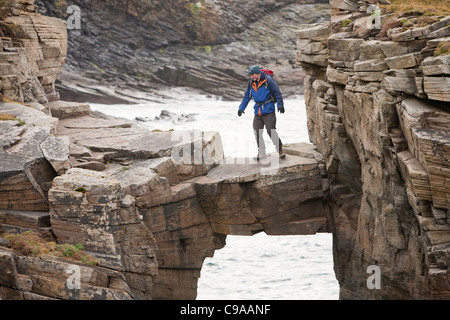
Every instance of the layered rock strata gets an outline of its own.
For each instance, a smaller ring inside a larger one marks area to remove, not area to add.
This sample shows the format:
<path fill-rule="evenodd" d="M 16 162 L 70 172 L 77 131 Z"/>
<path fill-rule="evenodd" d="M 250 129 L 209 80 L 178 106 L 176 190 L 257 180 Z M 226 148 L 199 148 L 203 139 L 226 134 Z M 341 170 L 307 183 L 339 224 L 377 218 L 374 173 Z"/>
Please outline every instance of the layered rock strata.
<path fill-rule="evenodd" d="M 0 135 L 2 144 L 0 182 L 1 201 L 0 206 L 0 233 L 23 233 L 29 231 L 38 231 L 55 236 L 59 244 L 68 239 L 79 242 L 85 242 L 85 238 L 94 239 L 101 249 L 90 243 L 89 251 L 98 253 L 97 257 L 105 267 L 94 267 L 44 254 L 38 257 L 26 256 L 7 248 L 9 242 L 1 241 L 0 294 L 2 299 L 126 299 L 150 297 L 151 285 L 144 288 L 135 284 L 153 276 L 157 270 L 157 265 L 154 259 L 154 240 L 151 234 L 139 220 L 132 200 L 117 192 L 117 184 L 104 182 L 93 175 L 81 175 L 77 178 L 78 182 L 70 181 L 70 177 L 65 181 L 53 180 L 68 170 L 69 148 L 61 148 L 68 139 L 57 136 L 58 119 L 47 114 L 50 110 L 37 103 L 27 105 L 19 103 L 1 103 L 0 110 L 2 115 L 9 114 L 15 117 L 11 120 L 1 121 L 2 129 Z M 74 267 L 79 269 L 81 290 L 71 290 L 66 284 Z M 96 189 L 97 194 L 88 197 L 84 192 L 75 192 L 70 183 L 75 184 L 82 183 L 87 189 L 89 184 L 101 186 Z M 64 210 L 50 204 L 53 199 L 59 199 L 64 205 Z M 53 183 L 57 184 L 61 183 L 49 193 Z M 79 216 L 85 206 L 85 216 Z M 120 259 L 126 253 L 128 259 Z M 139 281 L 133 279 L 140 276 Z M 92 232 L 83 233 L 88 229 Z"/>
<path fill-rule="evenodd" d="M 0 48 L 0 92 L 4 98 L 14 101 L 25 102 L 37 102 L 44 104 L 53 100 L 58 100 L 59 96 L 55 89 L 55 81 L 58 75 L 62 70 L 67 52 L 67 34 L 66 23 L 60 19 L 45 17 L 38 13 L 33 1 L 13 0 L 2 6 L 2 12 L 6 11 L 10 14 L 0 21 L 0 35 L 1 39 Z"/>
<path fill-rule="evenodd" d="M 32 1 L 16 1 L 2 27 L 18 49 L 9 47 L 4 51 L 21 53 L 23 59 L 8 61 L 8 70 L 14 78 L 28 75 L 39 80 L 33 90 L 41 95 L 31 95 L 20 85 L 13 92 L 2 90 L 6 99 L 19 101 L 2 103 L 2 147 L 1 188 L 2 196 L 0 220 L 2 233 L 21 233 L 32 230 L 50 233 L 56 242 L 69 244 L 82 243 L 89 254 L 99 261 L 100 266 L 93 267 L 46 255 L 26 257 L 6 247 L 8 243 L 2 239 L 1 280 L 1 299 L 195 299 L 197 282 L 204 259 L 212 256 L 215 250 L 224 246 L 227 234 L 252 234 L 263 231 L 272 234 L 312 234 L 329 230 L 323 200 L 328 186 L 325 182 L 322 159 L 310 146 L 291 146 L 291 155 L 281 167 L 275 167 L 235 160 L 220 166 L 224 156 L 219 134 L 212 132 L 150 132 L 121 119 L 111 119 L 94 115 L 87 105 L 57 101 L 53 84 L 65 56 L 65 39 L 63 29 L 54 29 L 54 42 L 44 41 L 48 37 L 33 24 L 41 18 L 35 11 Z M 67 284 L 68 272 L 74 265 L 81 268 L 81 289 L 72 290 Z M 63 21 L 49 19 L 54 26 L 64 27 Z M 43 18 L 41 27 L 53 30 Z M 48 57 L 45 48 L 51 48 L 54 55 Z M 28 43 L 28 48 L 20 49 L 21 43 Z M 298 194 L 297 187 L 303 190 L 305 194 Z M 43 81 L 43 68 L 48 76 Z M 32 63 L 43 60 L 38 66 Z M 230 201 L 235 204 L 229 209 Z"/>
<path fill-rule="evenodd" d="M 16 103 L 3 103 L 0 109 L 2 114 L 9 114 L 13 116 L 10 120 L 0 121 L 0 135 L 2 148 L 0 152 L 0 209 L 30 211 L 49 211 L 47 195 L 53 180 L 57 174 L 46 158 L 41 147 L 49 137 L 56 134 L 57 119 L 39 110 L 43 106 L 36 103 L 28 106 Z"/>
<path fill-rule="evenodd" d="M 77 6 L 80 11 L 80 29 L 69 29 L 69 49 L 67 63 L 57 85 L 63 99 L 68 101 L 114 103 L 118 101 L 140 101 L 160 99 L 165 95 L 161 90 L 176 86 L 183 86 L 232 100 L 242 99 L 242 87 L 247 81 L 246 69 L 257 63 L 274 69 L 278 83 L 283 85 L 285 95 L 302 93 L 299 84 L 304 74 L 300 68 L 293 69 L 295 57 L 295 31 L 298 24 L 329 20 L 329 6 L 326 0 L 250 1 L 220 1 L 216 0 L 188 1 L 150 1 L 134 0 L 123 3 L 106 0 L 100 0 L 90 3 L 78 0 L 68 1 L 38 1 L 40 11 L 49 16 L 72 20 L 76 16 L 67 13 L 69 7 Z M 92 55 L 92 49 L 97 53 Z"/>
<path fill-rule="evenodd" d="M 0 128 L 0 231 L 8 233 L 44 232 L 60 243 L 82 243 L 100 265 L 92 266 L 48 255 L 26 256 L 8 247 L 8 241 L 0 238 L 0 299 L 194 299 L 203 260 L 225 245 L 227 234 L 251 235 L 263 231 L 269 234 L 313 234 L 319 232 L 333 232 L 334 268 L 341 287 L 340 299 L 448 299 L 450 290 L 448 279 L 450 231 L 449 226 L 448 149 L 448 55 L 439 54 L 448 40 L 448 17 L 434 17 L 427 26 L 417 25 L 415 17 L 408 17 L 410 28 L 375 29 L 365 24 L 370 18 L 365 12 L 370 2 L 347 0 L 330 2 L 334 13 L 331 23 L 302 27 L 298 32 L 298 61 L 308 73 L 305 83 L 309 135 L 312 143 L 286 146 L 287 159 L 283 162 L 252 163 L 251 159 L 224 159 L 219 134 L 212 132 L 150 132 L 122 119 L 111 119 L 91 112 L 88 105 L 57 101 L 52 83 L 64 56 L 64 34 L 60 32 L 53 44 L 43 32 L 36 38 L 30 37 L 30 20 L 39 19 L 32 1 L 15 1 L 8 19 L 21 19 L 17 26 L 12 21 L 1 28 L 10 32 L 5 40 L 13 46 L 2 45 L 3 53 L 12 51 L 14 56 L 4 64 L 6 80 L 2 80 L 2 94 L 19 102 L 2 102 Z M 48 44 L 56 47 L 53 66 L 34 68 L 33 61 Z M 380 287 L 372 288 L 367 281 L 373 266 L 379 267 Z M 72 288 L 67 281 L 76 266 L 80 272 L 80 288 Z M 9 75 L 17 77 L 19 84 L 11 92 L 5 84 Z M 30 39 L 23 51 L 13 39 Z M 50 74 L 49 78 L 37 76 L 44 68 Z"/>
<path fill-rule="evenodd" d="M 305 92 L 310 140 L 324 156 L 330 184 L 330 202 L 334 241 L 335 272 L 341 288 L 340 299 L 448 299 L 450 292 L 448 277 L 450 238 L 450 195 L 448 185 L 450 135 L 448 83 L 449 79 L 449 55 L 440 55 L 436 49 L 440 43 L 448 43 L 450 17 L 436 17 L 426 26 L 416 24 L 417 17 L 406 18 L 410 27 L 391 29 L 384 25 L 377 29 L 366 23 L 374 18 L 365 12 L 370 3 L 351 1 L 332 1 L 333 16 L 330 23 L 304 26 L 298 31 L 297 61 L 309 74 L 305 80 Z M 381 276 L 381 288 L 371 290 L 366 284 L 370 265 L 378 265 Z"/>
<path fill-rule="evenodd" d="M 64 259 L 60 259 L 53 256 L 44 255 L 37 258 L 33 257 L 22 256 L 4 247 L 0 247 L 0 269 L 1 273 L 0 280 L 1 284 L 0 289 L 0 297 L 4 300 L 54 300 L 58 299 L 71 300 L 131 300 L 132 293 L 126 282 L 122 273 L 107 268 L 95 267 L 91 267 L 75 263 Z M 72 290 L 67 286 L 67 282 L 72 273 L 71 270 L 79 270 L 80 280 L 80 290 Z"/>
<path fill-rule="evenodd" d="M 277 154 L 272 155 L 264 162 L 257 162 L 250 159 L 225 159 L 219 133 L 213 132 L 187 131 L 151 132 L 123 119 L 110 118 L 92 113 L 87 105 L 55 101 L 48 104 L 48 108 L 14 103 L 2 104 L 2 110 L 12 114 L 16 120 L 7 121 L 4 133 L 4 157 L 17 157 L 30 144 L 28 136 L 40 142 L 29 156 L 16 163 L 17 169 L 12 176 L 9 163 L 4 165 L 2 175 L 9 178 L 2 181 L 3 192 L 9 195 L 4 201 L 0 213 L 1 231 L 8 233 L 22 233 L 29 230 L 50 232 L 58 243 L 76 244 L 81 242 L 88 253 L 100 263 L 98 267 L 86 266 L 81 272 L 83 290 L 77 293 L 63 285 L 67 268 L 74 263 L 46 255 L 38 257 L 23 257 L 18 253 L 5 248 L 1 267 L 9 275 L 0 284 L 3 299 L 195 299 L 197 292 L 197 283 L 204 259 L 214 255 L 214 251 L 225 246 L 226 235 L 251 235 L 263 231 L 271 235 L 299 235 L 330 231 L 329 214 L 324 198 L 328 191 L 328 182 L 322 155 L 310 144 L 285 145 L 286 160 L 280 162 Z M 37 179 L 27 173 L 27 162 L 45 163 L 46 167 L 39 167 L 39 173 L 45 177 L 45 192 L 39 192 Z M 22 267 L 18 259 L 26 260 L 27 265 L 56 264 L 56 271 L 44 273 L 38 280 L 33 274 L 37 269 Z M 30 188 L 29 192 L 39 199 L 42 206 L 35 205 L 35 198 L 21 198 L 22 191 L 11 183 L 9 175 Z M 32 134 L 39 123 L 47 130 L 40 129 L 39 140 Z M 27 286 L 19 286 L 20 279 L 26 279 Z M 55 113 L 59 118 L 52 117 L 43 111 Z M 25 124 L 19 127 L 19 117 Z M 100 282 L 94 279 L 94 275 L 101 278 Z M 25 117 L 29 112 L 34 117 Z M 55 275 L 58 270 L 63 274 Z"/>
<path fill-rule="evenodd" d="M 321 156 L 310 144 L 294 144 L 285 146 L 285 151 L 288 155 L 287 160 L 275 164 L 250 163 L 249 159 L 233 159 L 231 164 L 225 163 L 211 170 L 207 175 L 193 180 L 204 212 L 208 219 L 214 232 L 222 234 L 237 235 L 251 235 L 263 231 L 269 235 L 304 235 L 330 231 L 326 220 L 328 212 L 323 200 L 324 196 L 328 190 L 328 185 L 324 184 L 322 174 L 325 175 Z"/>

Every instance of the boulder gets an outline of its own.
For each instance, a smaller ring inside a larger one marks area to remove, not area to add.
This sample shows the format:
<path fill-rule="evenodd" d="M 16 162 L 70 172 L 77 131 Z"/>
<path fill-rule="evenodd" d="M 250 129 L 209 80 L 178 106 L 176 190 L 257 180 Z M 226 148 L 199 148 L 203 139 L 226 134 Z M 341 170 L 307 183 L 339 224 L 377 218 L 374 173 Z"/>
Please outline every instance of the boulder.
<path fill-rule="evenodd" d="M 323 24 L 307 25 L 302 25 L 297 32 L 298 41 L 297 42 L 297 46 L 298 50 L 296 56 L 297 63 L 311 64 L 319 66 L 324 67 L 328 64 L 327 35 L 328 31 L 328 24 L 322 23 Z"/>
<path fill-rule="evenodd" d="M 155 206 L 172 201 L 172 191 L 168 179 L 164 177 L 160 177 L 157 173 L 150 169 L 143 167 L 132 166 L 130 167 L 125 167 L 118 173 L 111 176 L 114 179 L 119 181 L 123 190 L 128 194 L 132 196 L 136 199 L 136 205 L 138 208 Z"/>
<path fill-rule="evenodd" d="M 69 159 L 69 145 L 70 141 L 69 137 L 65 136 L 60 136 L 58 137 L 50 135 L 42 143 L 41 141 L 40 147 L 44 155 L 47 160 L 52 166 L 58 175 L 64 174 L 71 166 Z"/>
<path fill-rule="evenodd" d="M 450 77 L 424 77 L 423 82 L 423 86 L 425 94 L 427 95 L 429 99 L 450 102 Z"/>
<path fill-rule="evenodd" d="M 360 47 L 364 40 L 362 39 L 343 39 L 336 37 L 331 36 L 328 40 L 329 60 L 336 61 L 343 61 L 346 67 L 352 67 L 354 61 L 359 60 L 360 51 Z"/>
<path fill-rule="evenodd" d="M 411 53 L 407 54 L 393 57 L 390 57 L 385 59 L 386 63 L 390 69 L 402 69 L 413 68 L 418 66 L 418 54 L 416 53 Z"/>
<path fill-rule="evenodd" d="M 14 101 L 23 102 L 37 101 L 42 104 L 46 104 L 57 96 L 55 89 L 55 81 L 64 64 L 67 51 L 67 32 L 66 23 L 62 20 L 43 16 L 32 10 L 27 10 L 27 6 L 34 8 L 34 5 L 13 4 L 16 6 L 12 10 L 17 13 L 8 16 L 1 22 L 2 34 L 7 34 L 11 38 L 3 37 L 5 45 L 1 45 L 0 72 L 3 86 L 0 90 L 4 97 Z"/>
<path fill-rule="evenodd" d="M 435 57 L 429 57 L 425 59 L 422 63 L 422 69 L 425 76 L 437 76 L 450 75 L 450 55 L 446 54 L 448 55 L 443 55 Z"/>
<path fill-rule="evenodd" d="M 63 119 L 81 116 L 85 115 L 89 115 L 90 111 L 90 105 L 73 102 L 57 101 L 53 101 L 48 104 L 50 110 L 52 115 L 53 116 L 59 119 Z"/>
<path fill-rule="evenodd" d="M 387 64 L 385 59 L 368 59 L 370 60 L 359 61 L 355 62 L 353 67 L 354 71 L 361 72 L 383 71 L 389 69 L 389 67 Z"/>

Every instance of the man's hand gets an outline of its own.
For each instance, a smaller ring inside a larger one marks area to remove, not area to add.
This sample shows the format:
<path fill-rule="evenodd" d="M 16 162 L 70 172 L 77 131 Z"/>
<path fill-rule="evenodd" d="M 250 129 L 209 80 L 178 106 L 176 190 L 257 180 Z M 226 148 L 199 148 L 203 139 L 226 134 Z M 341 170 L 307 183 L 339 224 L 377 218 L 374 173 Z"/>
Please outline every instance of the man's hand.
<path fill-rule="evenodd" d="M 279 109 L 278 107 L 278 111 L 283 114 L 285 113 L 285 108 L 284 107 L 280 107 Z"/>
<path fill-rule="evenodd" d="M 241 110 L 238 110 L 238 116 L 240 117 L 243 113 Z"/>

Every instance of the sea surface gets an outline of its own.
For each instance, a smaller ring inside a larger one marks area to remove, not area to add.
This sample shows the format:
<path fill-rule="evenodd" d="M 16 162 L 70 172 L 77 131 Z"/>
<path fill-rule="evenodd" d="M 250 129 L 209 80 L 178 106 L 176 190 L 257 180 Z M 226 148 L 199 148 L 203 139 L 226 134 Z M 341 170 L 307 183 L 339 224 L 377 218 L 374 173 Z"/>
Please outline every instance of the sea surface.
<path fill-rule="evenodd" d="M 215 252 L 214 257 L 205 259 L 198 285 L 198 293 L 197 300 L 338 300 L 339 288 L 333 269 L 332 242 L 332 234 L 320 234 L 304 236 L 269 236 L 263 233 L 252 236 L 228 236 L 224 248 Z M 221 137 L 226 157 L 254 157 L 257 152 L 256 144 L 252 129 L 253 109 L 251 103 L 241 118 L 236 115 L 240 101 L 225 101 L 215 96 L 206 96 L 181 88 L 175 88 L 165 93 L 162 98 L 145 104 L 125 105 L 110 105 L 90 104 L 92 110 L 102 112 L 109 115 L 133 120 L 139 125 L 152 130 L 185 130 L 218 131 Z M 309 142 L 306 123 L 305 103 L 303 96 L 285 99 L 286 114 L 277 114 L 277 131 L 283 143 Z M 167 119 L 160 119 L 162 109 L 178 116 Z M 267 152 L 275 152 L 273 145 L 265 133 Z M 148 121 L 136 121 L 137 117 Z"/>

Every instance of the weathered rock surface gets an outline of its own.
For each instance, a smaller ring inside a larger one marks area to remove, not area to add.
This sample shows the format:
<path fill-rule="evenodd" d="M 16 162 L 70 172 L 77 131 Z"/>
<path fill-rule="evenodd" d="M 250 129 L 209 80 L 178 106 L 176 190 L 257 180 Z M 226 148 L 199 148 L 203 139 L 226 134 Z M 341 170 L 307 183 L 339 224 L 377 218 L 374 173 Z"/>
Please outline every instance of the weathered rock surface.
<path fill-rule="evenodd" d="M 153 291 L 153 277 L 157 275 L 158 264 L 155 255 L 156 243 L 151 232 L 143 222 L 134 197 L 126 193 L 118 180 L 112 179 L 100 172 L 74 168 L 68 171 L 65 175 L 55 178 L 53 186 L 49 192 L 49 200 L 52 205 L 50 213 L 51 217 L 52 230 L 59 242 L 66 243 L 82 243 L 89 252 L 100 261 L 101 266 L 107 267 L 123 273 L 133 293 L 133 297 L 139 299 L 151 299 Z"/>
<path fill-rule="evenodd" d="M 24 211 L 19 211 L 5 210 L 0 212 L 0 224 L 1 222 L 0 232 L 11 233 L 18 233 L 25 232 L 31 230 L 47 231 L 51 228 L 50 220 L 50 216 L 48 212 Z"/>
<path fill-rule="evenodd" d="M 227 234 L 252 234 L 263 231 L 270 234 L 311 234 L 330 231 L 328 212 L 323 200 L 327 190 L 323 159 L 310 145 L 292 145 L 286 149 L 287 160 L 280 164 L 277 155 L 272 155 L 267 164 L 249 163 L 250 159 L 225 160 L 219 134 L 214 132 L 187 131 L 181 132 L 149 132 L 121 119 L 111 119 L 92 114 L 86 104 L 60 102 L 50 90 L 46 100 L 33 96 L 23 100 L 23 91 L 17 90 L 11 98 L 20 101 L 37 100 L 48 105 L 24 105 L 17 103 L 2 104 L 2 113 L 11 114 L 12 119 L 2 123 L 3 155 L 2 192 L 7 195 L 0 209 L 4 209 L 0 217 L 2 231 L 15 233 L 27 230 L 50 230 L 58 243 L 81 243 L 101 263 L 99 268 L 83 267 L 81 290 L 69 290 L 66 282 L 69 263 L 44 256 L 32 259 L 3 248 L 0 261 L 5 275 L 0 280 L 1 299 L 195 299 L 197 282 L 204 259 L 213 255 L 215 250 L 224 246 Z M 48 72 L 51 90 L 65 52 L 54 48 L 54 60 L 44 59 L 39 65 Z M 31 2 L 29 7 L 22 6 L 20 1 L 16 4 L 23 13 L 20 17 L 40 18 Z M 9 62 L 2 70 L 9 73 L 22 75 Z M 190 69 L 188 81 L 195 84 L 195 73 Z M 13 78 L 2 78 L 2 82 L 12 87 Z M 57 35 L 55 43 L 64 42 L 64 37 Z M 21 19 L 15 20 L 19 27 L 26 25 Z M 16 261 L 26 261 L 26 268 Z M 38 41 L 35 45 L 40 48 L 45 46 Z M 19 61 L 19 68 L 28 65 Z M 45 39 L 41 35 L 34 40 Z"/>
<path fill-rule="evenodd" d="M 127 286 L 124 278 L 122 274 L 109 269 L 78 264 L 64 259 L 59 259 L 53 256 L 45 255 L 38 258 L 22 256 L 18 255 L 7 248 L 1 247 L 0 254 L 0 295 L 3 300 L 53 300 L 57 299 L 72 300 L 132 300 L 132 292 Z M 78 268 L 80 277 L 80 289 L 69 288 L 67 284 L 69 278 L 73 273 L 74 267 Z"/>
<path fill-rule="evenodd" d="M 367 18 L 365 11 L 369 3 L 362 1 L 330 1 L 333 12 L 331 22 L 299 28 L 297 61 L 309 74 L 305 79 L 305 95 L 310 140 L 324 156 L 330 186 L 329 195 L 331 222 L 334 241 L 335 272 L 341 287 L 340 299 L 448 299 L 450 295 L 448 276 L 448 252 L 450 244 L 448 175 L 449 171 L 449 137 L 448 72 L 448 55 L 433 56 L 437 44 L 446 40 L 449 17 L 441 17 L 427 27 L 414 26 L 414 17 L 409 17 L 412 27 L 408 30 L 390 30 L 385 37 L 379 30 L 363 29 L 360 19 Z M 370 290 L 366 284 L 370 265 L 378 265 L 381 273 L 381 288 Z M 310 47 L 305 43 L 318 44 Z"/>
<path fill-rule="evenodd" d="M 47 274 L 44 280 L 31 276 L 28 269 L 24 276 L 14 273 L 0 285 L 2 299 L 52 298 L 57 299 L 192 299 L 196 297 L 198 280 L 204 259 L 213 256 L 214 251 L 223 247 L 227 235 L 251 235 L 262 231 L 272 235 L 314 234 L 331 230 L 328 207 L 324 201 L 328 188 L 323 156 L 310 144 L 298 144 L 286 145 L 287 158 L 281 162 L 277 153 L 258 163 L 250 159 L 225 159 L 220 135 L 215 132 L 188 131 L 150 132 L 124 119 L 109 118 L 90 112 L 84 104 L 71 104 L 69 113 L 57 119 L 29 106 L 11 103 L 6 105 L 4 110 L 26 120 L 22 130 L 9 132 L 8 141 L 18 141 L 5 150 L 4 176 L 20 176 L 24 183 L 33 184 L 26 180 L 27 174 L 24 161 L 38 158 L 53 174 L 46 184 L 46 192 L 37 193 L 47 206 L 42 208 L 30 201 L 27 207 L 18 207 L 16 188 L 6 178 L 4 185 L 9 195 L 5 200 L 0 215 L 0 226 L 4 232 L 20 233 L 29 230 L 51 231 L 59 243 L 82 243 L 88 252 L 100 262 L 100 269 L 87 267 L 86 273 L 111 271 L 122 285 L 117 288 L 87 280 L 82 283 L 83 291 L 76 293 L 67 289 L 60 275 Z M 30 157 L 11 166 L 10 159 L 21 159 L 28 132 L 38 124 L 47 129 L 41 137 L 37 149 L 31 147 Z M 27 289 L 13 285 L 18 277 L 29 277 Z M 12 253 L 0 260 L 9 268 L 18 268 L 10 262 Z M 51 103 L 51 111 L 67 104 L 56 101 Z M 18 120 L 11 120 L 6 128 L 12 128 Z M 27 212 L 11 210 L 36 210 L 48 212 Z M 44 265 L 47 258 L 42 257 L 37 260 Z M 66 270 L 60 265 L 58 271 Z M 19 203 L 28 203 L 22 198 Z"/>
<path fill-rule="evenodd" d="M 38 13 L 34 1 L 14 0 L 2 5 L 12 12 L 4 19 L 0 20 L 0 34 L 2 38 L 2 46 L 0 46 L 0 93 L 7 99 L 20 102 L 31 102 L 36 101 L 42 104 L 59 99 L 59 95 L 55 90 L 55 81 L 65 62 L 67 51 L 67 34 L 66 23 L 59 19 L 45 17 Z"/>
<path fill-rule="evenodd" d="M 275 70 L 277 81 L 281 84 L 285 95 L 301 93 L 301 80 L 304 74 L 300 68 L 294 69 L 295 49 L 295 30 L 299 24 L 329 20 L 329 6 L 326 0 L 278 1 L 220 1 L 214 0 L 189 2 L 181 1 L 128 1 L 127 5 L 105 0 L 92 2 L 77 1 L 35 1 L 44 14 L 63 19 L 70 17 L 66 12 L 68 5 L 77 5 L 81 11 L 81 29 L 69 30 L 68 55 L 67 64 L 57 86 L 63 100 L 111 103 L 121 101 L 136 101 L 140 99 L 153 99 L 161 97 L 160 89 L 170 86 L 182 86 L 231 99 L 241 99 L 246 81 L 248 67 L 257 63 Z M 135 95 L 136 91 L 141 92 L 146 91 L 148 95 Z M 97 53 L 92 55 L 92 49 Z"/>
<path fill-rule="evenodd" d="M 278 157 L 274 155 L 272 163 L 263 164 L 249 163 L 249 159 L 224 159 L 220 136 L 216 133 L 188 132 L 150 132 L 132 126 L 128 128 L 117 128 L 107 125 L 109 120 L 97 121 L 97 126 L 78 126 L 87 123 L 87 117 L 82 117 L 60 120 L 59 132 L 72 138 L 72 143 L 87 147 L 92 152 L 103 153 L 107 168 L 100 173 L 118 182 L 125 193 L 133 197 L 144 222 L 152 233 L 158 246 L 155 252 L 158 265 L 158 276 L 154 278 L 153 299 L 190 299 L 196 296 L 196 285 L 204 259 L 212 256 L 215 250 L 224 246 L 226 234 L 252 234 L 263 231 L 269 234 L 313 234 L 317 232 L 326 232 L 328 228 L 323 198 L 327 190 L 324 186 L 318 160 L 322 161 L 320 154 L 309 145 L 294 145 L 286 149 L 288 160 L 280 163 Z M 300 186 L 304 192 L 298 193 Z"/>
<path fill-rule="evenodd" d="M 0 135 L 2 147 L 0 161 L 0 209 L 34 211 L 48 211 L 49 207 L 47 199 L 47 194 L 53 179 L 57 174 L 47 160 L 41 146 L 48 138 L 56 133 L 57 120 L 30 105 L 25 105 L 17 103 L 0 103 L 0 113 L 12 115 L 15 120 L 6 121 L 7 125 L 2 121 Z"/>
<path fill-rule="evenodd" d="M 300 26 L 297 59 L 308 73 L 305 79 L 305 98 L 311 144 L 285 145 L 286 159 L 280 162 L 277 155 L 270 155 L 266 162 L 255 163 L 250 159 L 225 159 L 219 133 L 193 130 L 180 132 L 149 132 L 126 120 L 109 118 L 91 112 L 86 104 L 58 102 L 52 88 L 42 85 L 54 82 L 64 50 L 53 49 L 55 61 L 43 59 L 38 70 L 49 69 L 50 78 L 38 78 L 48 100 L 56 100 L 48 105 L 42 95 L 25 95 L 33 81 L 24 70 L 30 65 L 27 60 L 3 54 L 2 72 L 13 73 L 24 86 L 17 86 L 14 77 L 1 77 L 3 92 L 28 103 L 2 102 L 0 112 L 6 120 L 0 122 L 0 231 L 18 233 L 30 230 L 50 232 L 58 243 L 82 243 L 101 263 L 95 267 L 79 264 L 82 286 L 76 290 L 68 288 L 67 279 L 74 262 L 45 255 L 38 257 L 24 256 L 7 248 L 7 241 L 0 238 L 0 299 L 194 299 L 204 259 L 223 247 L 228 234 L 251 235 L 262 231 L 275 235 L 332 232 L 334 240 L 334 268 L 341 287 L 340 298 L 345 299 L 449 299 L 450 233 L 449 154 L 448 58 L 432 54 L 439 44 L 448 40 L 448 18 L 438 19 L 427 27 L 414 26 L 410 30 L 393 29 L 380 37 L 377 30 L 364 29 L 366 1 L 330 1 L 334 14 L 329 24 Z M 33 1 L 15 1 L 18 29 L 35 17 Z M 380 267 L 381 289 L 370 289 L 368 285 L 368 266 Z M 29 42 L 44 48 L 43 35 Z M 6 45 L 2 44 L 3 52 L 17 52 Z M 21 54 L 29 55 L 34 49 L 28 46 Z M 57 47 L 63 38 L 58 35 L 53 43 Z"/>
<path fill-rule="evenodd" d="M 48 136 L 45 140 L 41 142 L 40 147 L 44 155 L 44 156 L 51 165 L 56 172 L 56 173 L 60 175 L 66 172 L 71 166 L 69 159 L 69 137 L 65 136 L 56 137 L 54 136 Z"/>
<path fill-rule="evenodd" d="M 271 163 L 248 163 L 250 159 L 233 159 L 238 163 L 224 164 L 211 170 L 207 175 L 193 180 L 202 206 L 214 231 L 221 234 L 251 235 L 263 231 L 270 235 L 283 234 L 313 234 L 327 231 L 327 223 L 323 207 L 324 192 L 322 188 L 322 179 L 317 160 L 299 156 L 289 155 L 286 161 L 282 161 L 275 166 Z"/>

